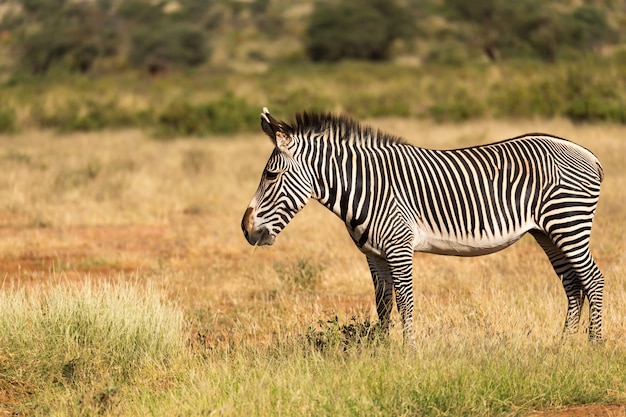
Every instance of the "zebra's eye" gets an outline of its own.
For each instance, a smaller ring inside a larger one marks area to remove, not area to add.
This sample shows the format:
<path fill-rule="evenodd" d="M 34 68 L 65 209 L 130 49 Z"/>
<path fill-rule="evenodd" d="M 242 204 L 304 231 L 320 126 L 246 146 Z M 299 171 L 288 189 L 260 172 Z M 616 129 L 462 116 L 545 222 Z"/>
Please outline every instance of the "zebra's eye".
<path fill-rule="evenodd" d="M 278 177 L 279 173 L 278 171 L 267 171 L 265 176 L 268 181 L 272 181 L 274 180 Z"/>

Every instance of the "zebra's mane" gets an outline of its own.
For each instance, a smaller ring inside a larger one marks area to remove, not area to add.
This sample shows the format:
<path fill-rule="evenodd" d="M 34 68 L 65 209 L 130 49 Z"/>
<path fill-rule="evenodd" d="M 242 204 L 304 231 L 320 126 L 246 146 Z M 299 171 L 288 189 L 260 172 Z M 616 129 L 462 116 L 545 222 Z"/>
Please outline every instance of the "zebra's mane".
<path fill-rule="evenodd" d="M 397 136 L 383 132 L 370 126 L 366 126 L 362 125 L 351 117 L 344 115 L 336 115 L 329 113 L 303 112 L 295 114 L 295 121 L 292 125 L 296 134 L 303 137 L 307 137 L 312 133 L 322 133 L 328 131 L 333 131 L 342 140 L 357 143 L 366 143 L 383 145 L 398 144 L 402 144 L 406 143 L 403 139 Z"/>

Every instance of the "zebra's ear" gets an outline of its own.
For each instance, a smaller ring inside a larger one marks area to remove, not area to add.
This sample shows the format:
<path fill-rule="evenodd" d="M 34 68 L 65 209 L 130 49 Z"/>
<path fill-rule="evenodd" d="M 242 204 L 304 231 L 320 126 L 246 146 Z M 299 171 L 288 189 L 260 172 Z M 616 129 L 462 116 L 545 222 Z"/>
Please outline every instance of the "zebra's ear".
<path fill-rule="evenodd" d="M 275 119 L 270 114 L 268 109 L 265 106 L 261 115 L 261 126 L 263 130 L 270 138 L 276 147 L 283 152 L 287 152 L 288 148 L 292 141 L 293 128 L 286 123 Z"/>

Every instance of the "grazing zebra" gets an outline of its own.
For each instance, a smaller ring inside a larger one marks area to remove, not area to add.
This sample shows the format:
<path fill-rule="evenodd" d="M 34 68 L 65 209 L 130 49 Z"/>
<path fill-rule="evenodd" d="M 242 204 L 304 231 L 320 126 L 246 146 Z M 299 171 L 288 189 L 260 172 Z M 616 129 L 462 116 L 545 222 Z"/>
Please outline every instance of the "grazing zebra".
<path fill-rule="evenodd" d="M 598 159 L 588 150 L 564 139 L 543 134 L 530 134 L 486 145 L 452 150 L 434 150 L 415 147 L 396 137 L 362 126 L 346 117 L 311 113 L 298 114 L 293 125 L 275 120 L 264 107 L 260 124 L 275 146 L 263 172 L 259 186 L 242 218 L 242 231 L 251 245 L 271 245 L 280 232 L 311 198 L 316 199 L 343 220 L 356 246 L 365 254 L 374 283 L 377 313 L 383 330 L 388 333 L 393 293 L 401 317 L 405 342 L 414 344 L 413 325 L 412 255 L 414 251 L 448 255 L 473 256 L 496 252 L 511 245 L 528 231 L 544 250 L 564 287 L 568 302 L 564 333 L 575 332 L 578 328 L 584 298 L 588 298 L 590 311 L 589 336 L 591 340 L 601 341 L 601 320 L 604 279 L 589 250 L 591 226 L 598 201 L 603 171 Z"/>

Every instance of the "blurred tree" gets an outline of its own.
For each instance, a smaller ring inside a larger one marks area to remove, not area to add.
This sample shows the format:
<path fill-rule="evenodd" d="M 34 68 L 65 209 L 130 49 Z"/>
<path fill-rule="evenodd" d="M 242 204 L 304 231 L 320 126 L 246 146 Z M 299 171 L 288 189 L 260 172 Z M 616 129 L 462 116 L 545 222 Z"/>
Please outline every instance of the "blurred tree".
<path fill-rule="evenodd" d="M 21 65 L 34 74 L 41 74 L 45 73 L 49 70 L 53 63 L 57 62 L 63 59 L 70 47 L 65 40 L 54 33 L 47 30 L 41 30 L 31 35 L 27 36 L 22 40 L 21 47 L 22 52 L 21 61 Z"/>
<path fill-rule="evenodd" d="M 555 0 L 309 0 L 314 6 L 310 15 L 301 18 L 299 10 L 293 20 L 285 0 L 11 0 L 12 7 L 4 8 L 0 21 L 0 34 L 4 34 L 3 48 L 11 47 L 18 71 L 41 75 L 54 67 L 73 72 L 87 72 L 93 69 L 135 67 L 152 72 L 158 72 L 170 68 L 194 67 L 207 61 L 211 53 L 210 35 L 216 33 L 220 39 L 231 39 L 236 47 L 243 42 L 280 39 L 300 34 L 298 18 L 306 21 L 303 42 L 305 52 L 313 61 L 336 61 L 345 59 L 388 60 L 397 41 L 413 40 L 419 29 L 428 32 L 424 42 L 413 46 L 430 48 L 435 56 L 446 56 L 446 41 L 451 61 L 461 62 L 478 52 L 493 61 L 514 56 L 537 56 L 546 61 L 553 61 L 565 51 L 590 52 L 619 39 L 619 22 L 626 22 L 626 11 L 621 0 L 585 0 L 574 2 Z M 272 59 L 262 51 L 251 51 L 260 59 Z M 228 45 L 228 52 L 236 49 Z"/>
<path fill-rule="evenodd" d="M 592 0 L 572 11 L 556 0 L 477 0 L 470 2 L 463 0 L 444 0 L 444 12 L 450 20 L 460 25 L 458 29 L 467 33 L 467 42 L 479 48 L 492 62 L 504 56 L 512 56 L 529 52 L 547 61 L 554 61 L 560 49 L 567 47 L 580 51 L 590 50 L 608 42 L 615 37 L 604 12 L 599 6 L 594 6 Z"/>
<path fill-rule="evenodd" d="M 60 10 L 67 4 L 67 0 L 20 0 L 19 2 L 25 13 L 28 15 L 39 19 L 56 14 Z"/>
<path fill-rule="evenodd" d="M 551 6 L 550 1 L 542 0 L 520 0 L 520 1 L 501 3 L 499 7 L 498 14 L 508 25 L 499 25 L 498 30 L 501 34 L 500 40 L 497 44 L 504 56 L 512 56 L 529 53 L 537 56 L 547 61 L 555 61 L 559 43 L 559 28 L 558 17 Z"/>
<path fill-rule="evenodd" d="M 137 67 L 145 69 L 153 75 L 175 67 L 194 67 L 205 61 L 208 55 L 206 44 L 205 34 L 199 29 L 182 24 L 171 24 L 155 28 L 138 27 L 132 36 L 132 47 L 130 55 L 131 62 Z"/>
<path fill-rule="evenodd" d="M 310 58 L 315 61 L 336 61 L 346 58 L 376 60 L 389 60 L 392 43 L 397 39 L 410 38 L 415 30 L 414 21 L 411 17 L 411 11 L 401 6 L 394 1 L 374 0 L 365 0 L 358 2 L 347 0 L 341 0 L 334 2 L 316 2 L 314 9 L 310 17 L 305 36 L 305 48 Z"/>
<path fill-rule="evenodd" d="M 174 66 L 183 67 L 195 66 L 205 61 L 209 54 L 207 37 L 202 27 L 203 19 L 211 9 L 213 2 L 202 0 L 181 0 L 174 9 L 166 10 L 167 1 L 133 0 L 118 2 L 111 0 L 82 1 L 64 0 L 15 0 L 20 6 L 19 11 L 6 14 L 0 23 L 0 29 L 12 31 L 12 47 L 19 58 L 19 71 L 27 71 L 33 74 L 44 74 L 54 66 L 77 72 L 88 72 L 101 59 L 116 57 L 118 62 L 126 62 L 152 72 L 157 72 Z"/>
<path fill-rule="evenodd" d="M 565 42 L 577 49 L 583 51 L 591 51 L 616 38 L 616 35 L 608 23 L 606 15 L 604 11 L 593 5 L 587 4 L 577 8 L 565 17 L 566 35 Z"/>
<path fill-rule="evenodd" d="M 449 18 L 466 24 L 471 35 L 469 40 L 476 43 L 489 59 L 493 61 L 497 59 L 499 54 L 499 49 L 498 45 L 502 31 L 499 25 L 502 20 L 502 7 L 508 0 L 475 0 L 470 2 L 465 0 L 444 0 L 444 6 Z"/>
<path fill-rule="evenodd" d="M 128 0 L 120 3 L 117 13 L 120 17 L 135 24 L 149 26 L 158 24 L 165 20 L 166 16 L 163 11 L 163 1 L 157 1 L 153 2 L 141 0 Z"/>
<path fill-rule="evenodd" d="M 101 52 L 99 31 L 105 24 L 107 18 L 105 9 L 100 8 L 101 3 L 81 2 L 73 2 L 62 0 L 21 0 L 22 9 L 21 13 L 8 16 L 3 19 L 2 24 L 12 28 L 15 34 L 13 47 L 16 51 L 19 58 L 19 70 L 26 70 L 33 74 L 42 74 L 50 70 L 53 65 L 66 65 L 69 69 L 82 72 L 88 71 Z"/>

